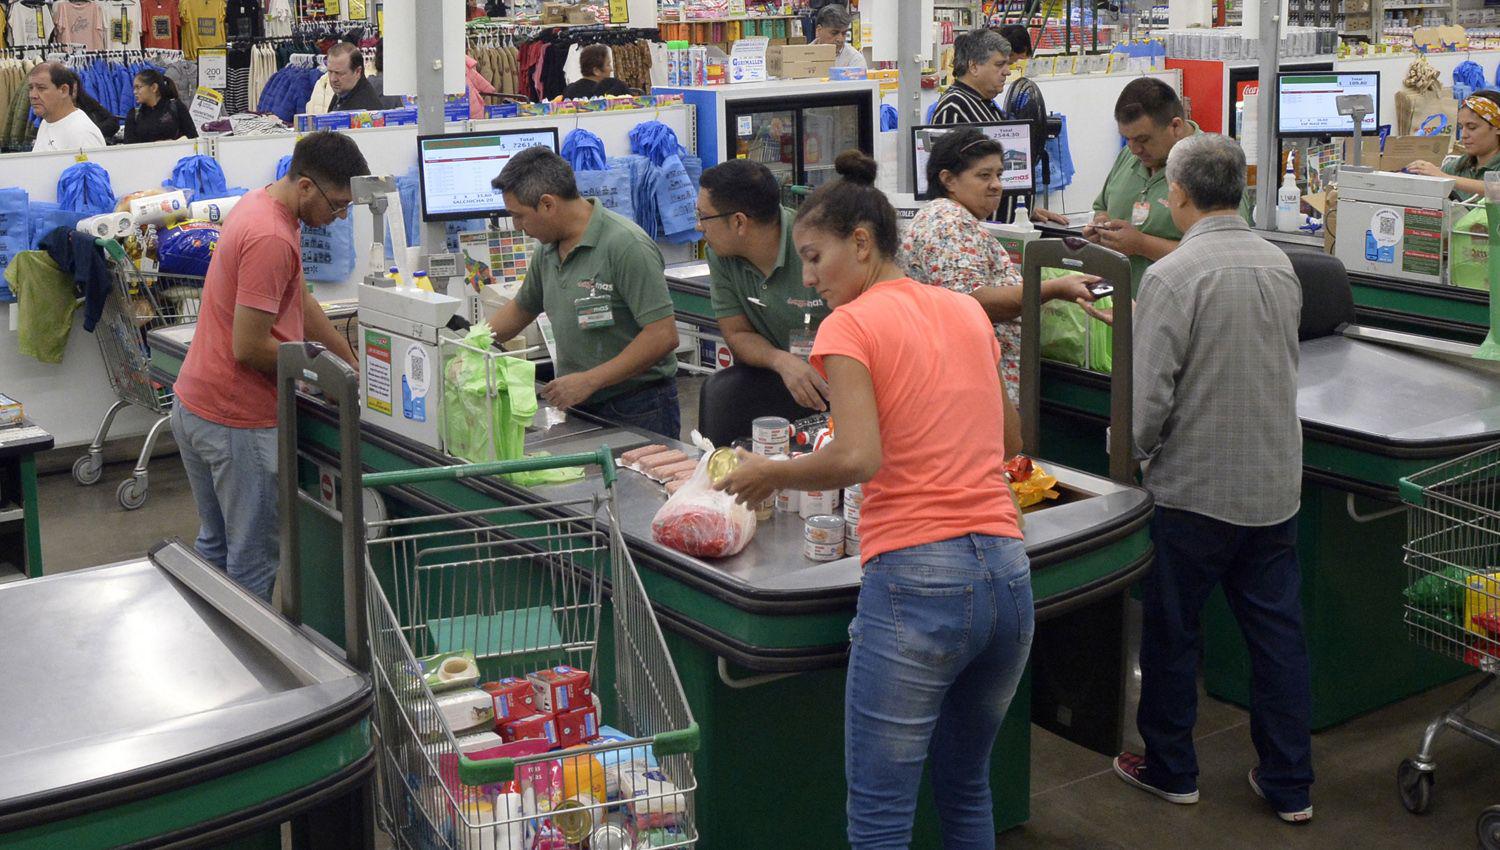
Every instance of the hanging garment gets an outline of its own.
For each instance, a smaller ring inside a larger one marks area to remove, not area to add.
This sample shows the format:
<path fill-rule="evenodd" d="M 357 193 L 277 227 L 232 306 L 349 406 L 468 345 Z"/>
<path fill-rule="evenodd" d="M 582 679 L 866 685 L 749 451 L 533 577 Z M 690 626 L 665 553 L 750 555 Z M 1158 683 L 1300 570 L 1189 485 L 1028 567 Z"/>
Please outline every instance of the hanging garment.
<path fill-rule="evenodd" d="M 186 58 L 195 60 L 200 50 L 225 46 L 225 0 L 181 0 L 179 7 L 180 14 L 182 50 Z"/>
<path fill-rule="evenodd" d="M 13 47 L 42 45 L 48 42 L 54 30 L 54 21 L 50 5 L 42 0 L 21 0 L 11 6 L 9 12 L 10 35 L 9 44 Z"/>
<path fill-rule="evenodd" d="M 180 44 L 181 27 L 178 0 L 142 0 L 141 13 L 141 43 L 144 48 L 178 49 Z"/>
<path fill-rule="evenodd" d="M 227 0 L 225 8 L 225 38 L 231 42 L 252 40 L 264 36 L 264 15 L 260 0 Z"/>
<path fill-rule="evenodd" d="M 56 24 L 57 40 L 62 43 L 83 45 L 90 50 L 102 51 L 106 43 L 106 32 L 103 13 L 100 5 L 90 0 L 57 0 L 52 9 L 54 19 Z"/>
<path fill-rule="evenodd" d="M 63 272 L 71 276 L 74 287 L 84 295 L 84 329 L 92 333 L 102 314 L 105 303 L 112 289 L 111 271 L 102 250 L 96 246 L 94 238 L 73 228 L 59 227 L 41 239 L 39 245 Z"/>
<path fill-rule="evenodd" d="M 328 81 L 328 75 L 324 72 L 317 80 L 308 98 L 305 102 L 305 107 L 302 111 L 308 114 L 327 114 L 334 93 Z"/>
<path fill-rule="evenodd" d="M 22 251 L 14 256 L 3 276 L 17 300 L 18 352 L 46 363 L 61 364 L 71 330 L 73 315 L 78 306 L 73 280 L 46 253 L 39 251 Z"/>
<path fill-rule="evenodd" d="M 141 46 L 141 27 L 140 0 L 107 0 L 102 6 L 105 16 L 106 38 L 107 50 L 138 50 Z"/>
<path fill-rule="evenodd" d="M 197 62 L 185 59 L 180 59 L 172 62 L 166 66 L 163 72 L 176 86 L 180 95 L 186 100 L 191 100 L 197 88 L 198 71 Z"/>
<path fill-rule="evenodd" d="M 250 45 L 243 43 L 231 43 L 226 51 L 226 84 L 224 94 L 224 114 L 231 115 L 247 112 L 251 105 L 248 99 L 251 53 Z"/>

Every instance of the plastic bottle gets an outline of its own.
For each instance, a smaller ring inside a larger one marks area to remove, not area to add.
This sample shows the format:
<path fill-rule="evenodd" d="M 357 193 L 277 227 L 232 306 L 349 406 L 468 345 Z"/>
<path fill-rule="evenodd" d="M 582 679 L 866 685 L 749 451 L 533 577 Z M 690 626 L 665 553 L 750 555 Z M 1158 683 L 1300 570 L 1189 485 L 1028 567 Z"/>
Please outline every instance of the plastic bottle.
<path fill-rule="evenodd" d="M 402 288 L 404 284 L 398 267 L 394 266 L 390 266 L 387 270 L 385 277 L 389 281 L 397 288 Z"/>
<path fill-rule="evenodd" d="M 1300 206 L 1301 196 L 1296 181 L 1293 155 L 1289 154 L 1282 184 L 1277 193 L 1276 220 L 1277 229 L 1284 232 L 1292 232 L 1297 230 L 1300 224 Z"/>
<path fill-rule="evenodd" d="M 1020 230 L 1026 231 L 1030 231 L 1035 229 L 1034 225 L 1031 218 L 1028 207 L 1024 199 L 1018 199 L 1015 206 L 1012 222 L 1012 226 Z"/>
<path fill-rule="evenodd" d="M 429 292 L 435 292 L 428 277 L 428 273 L 424 271 L 418 271 L 413 273 L 413 285 L 415 288 Z"/>

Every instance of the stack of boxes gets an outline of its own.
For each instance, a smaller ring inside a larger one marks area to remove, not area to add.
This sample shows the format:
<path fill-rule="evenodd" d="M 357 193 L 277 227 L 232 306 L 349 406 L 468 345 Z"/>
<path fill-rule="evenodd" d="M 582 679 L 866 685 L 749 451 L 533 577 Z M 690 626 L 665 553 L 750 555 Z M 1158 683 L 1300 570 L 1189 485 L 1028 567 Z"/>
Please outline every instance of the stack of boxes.
<path fill-rule="evenodd" d="M 599 735 L 599 720 L 590 685 L 589 674 L 565 664 L 532 673 L 525 678 L 507 677 L 480 687 L 491 696 L 494 708 L 495 728 L 505 742 L 529 739 L 545 739 L 551 749 L 568 748 L 594 740 Z"/>

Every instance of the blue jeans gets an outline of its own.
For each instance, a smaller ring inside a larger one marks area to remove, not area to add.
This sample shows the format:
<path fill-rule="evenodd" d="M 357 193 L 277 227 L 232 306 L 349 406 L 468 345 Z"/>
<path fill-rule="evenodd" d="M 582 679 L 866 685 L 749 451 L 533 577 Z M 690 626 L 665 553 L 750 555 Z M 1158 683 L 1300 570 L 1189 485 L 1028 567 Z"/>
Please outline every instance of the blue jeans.
<path fill-rule="evenodd" d="M 1141 652 L 1142 690 L 1136 723 L 1146 746 L 1146 764 L 1151 783 L 1176 794 L 1196 789 L 1198 769 L 1192 735 L 1196 717 L 1201 613 L 1214 587 L 1220 584 L 1246 641 L 1252 665 L 1251 738 L 1259 759 L 1258 783 L 1278 811 L 1298 811 L 1310 805 L 1309 788 L 1313 781 L 1310 735 L 1310 667 L 1302 626 L 1296 518 L 1264 528 L 1239 526 L 1190 512 L 1158 507 L 1151 526 L 1156 552 L 1155 567 L 1142 579 L 1143 625 Z"/>
<path fill-rule="evenodd" d="M 200 526 L 195 548 L 205 560 L 223 570 L 241 586 L 269 603 L 279 564 L 279 539 L 277 473 L 277 430 L 235 428 L 208 421 L 175 404 L 171 413 L 171 424 L 199 514 Z"/>
<path fill-rule="evenodd" d="M 681 437 L 680 410 L 676 380 L 668 379 L 609 399 L 599 403 L 586 403 L 579 406 L 581 410 L 610 422 L 641 428 L 678 441 Z"/>
<path fill-rule="evenodd" d="M 994 848 L 995 834 L 989 776 L 990 753 L 998 731 L 1025 668 L 1033 635 L 1034 615 L 1028 558 L 1022 540 L 973 534 L 875 556 L 865 566 L 856 615 L 850 627 L 851 649 L 846 686 L 846 756 L 848 839 L 855 850 L 909 847 L 923 763 L 931 756 L 931 778 L 945 848 Z"/>

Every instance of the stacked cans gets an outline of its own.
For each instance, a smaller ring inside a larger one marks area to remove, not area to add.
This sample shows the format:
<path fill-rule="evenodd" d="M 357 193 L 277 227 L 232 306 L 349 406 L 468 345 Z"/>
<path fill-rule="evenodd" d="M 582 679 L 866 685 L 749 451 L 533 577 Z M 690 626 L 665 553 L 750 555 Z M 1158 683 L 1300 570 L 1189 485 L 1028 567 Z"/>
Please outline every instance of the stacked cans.
<path fill-rule="evenodd" d="M 844 489 L 844 503 L 843 511 L 845 534 L 845 549 L 850 554 L 857 554 L 859 547 L 859 523 L 864 495 L 862 484 L 856 484 Z"/>
<path fill-rule="evenodd" d="M 753 453 L 767 457 L 784 459 L 789 455 L 791 434 L 791 422 L 783 417 L 768 416 L 756 418 L 752 422 Z M 783 504 L 784 500 L 781 493 L 777 493 L 756 508 L 757 518 L 762 521 L 770 519 L 773 509 Z"/>
<path fill-rule="evenodd" d="M 831 561 L 844 557 L 845 523 L 842 517 L 834 515 L 818 515 L 806 518 L 804 556 L 810 560 L 819 561 Z"/>

